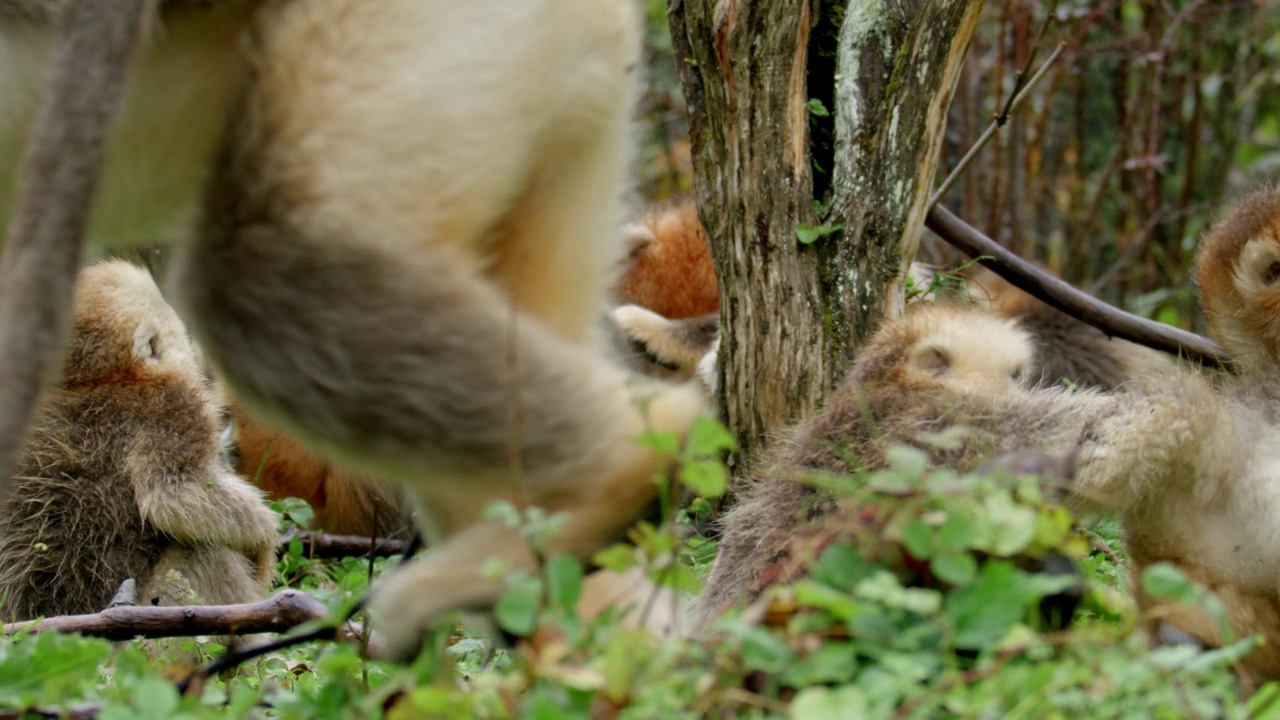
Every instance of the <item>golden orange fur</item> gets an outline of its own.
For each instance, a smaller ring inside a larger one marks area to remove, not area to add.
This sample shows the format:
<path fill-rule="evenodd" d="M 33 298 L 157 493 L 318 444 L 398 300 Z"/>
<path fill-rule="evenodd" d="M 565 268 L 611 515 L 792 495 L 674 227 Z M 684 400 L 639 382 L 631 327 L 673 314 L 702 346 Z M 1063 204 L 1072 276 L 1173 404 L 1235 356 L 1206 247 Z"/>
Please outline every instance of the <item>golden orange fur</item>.
<path fill-rule="evenodd" d="M 1280 188 L 1268 188 L 1254 193 L 1239 202 L 1231 213 L 1218 222 L 1203 239 L 1197 257 L 1196 272 L 1202 305 L 1211 336 L 1228 351 L 1239 366 L 1246 369 L 1270 367 L 1280 355 Z"/>
<path fill-rule="evenodd" d="M 719 300 L 717 280 L 705 230 L 698 216 L 696 204 L 692 198 L 685 197 L 647 210 L 626 228 L 631 248 L 625 271 L 615 290 L 622 301 L 646 308 L 668 319 L 684 319 L 718 312 Z"/>

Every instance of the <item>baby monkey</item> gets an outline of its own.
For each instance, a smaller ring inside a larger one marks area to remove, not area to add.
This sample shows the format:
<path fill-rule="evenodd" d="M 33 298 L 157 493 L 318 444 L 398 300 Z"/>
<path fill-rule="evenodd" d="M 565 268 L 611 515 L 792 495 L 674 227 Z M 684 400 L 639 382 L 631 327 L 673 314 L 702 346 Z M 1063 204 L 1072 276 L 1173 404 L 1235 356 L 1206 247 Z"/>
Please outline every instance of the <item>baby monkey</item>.
<path fill-rule="evenodd" d="M 738 504 L 724 517 L 720 555 L 693 612 L 696 620 L 706 621 L 736 602 L 763 592 L 766 572 L 783 558 L 794 537 L 808 525 L 837 508 L 837 499 L 801 480 L 804 472 L 846 473 L 885 468 L 887 449 L 900 444 L 924 450 L 933 465 L 966 471 L 999 454 L 1015 450 L 1062 449 L 1077 439 L 1085 422 L 1106 410 L 1105 398 L 1091 393 L 1072 393 L 1063 388 L 1031 389 L 1032 339 L 1012 320 L 977 308 L 936 303 L 917 303 L 901 318 L 882 327 L 863 348 L 851 372 L 820 413 L 797 426 L 753 466 L 754 480 L 743 489 Z M 946 443 L 930 440 L 946 430 L 955 435 Z"/>
<path fill-rule="evenodd" d="M 277 517 L 264 504 L 260 493 L 232 472 L 220 447 L 219 407 L 190 338 L 146 271 L 121 261 L 105 261 L 81 271 L 74 298 L 74 330 L 67 347 L 60 381 L 44 398 L 22 452 L 7 503 L 0 510 L 0 587 L 5 588 L 0 614 L 5 620 L 97 612 L 105 608 L 123 579 L 134 578 L 140 601 L 190 605 L 188 586 L 201 604 L 224 604 L 259 601 L 272 583 L 278 538 Z M 169 572 L 178 571 L 184 582 L 175 584 Z"/>

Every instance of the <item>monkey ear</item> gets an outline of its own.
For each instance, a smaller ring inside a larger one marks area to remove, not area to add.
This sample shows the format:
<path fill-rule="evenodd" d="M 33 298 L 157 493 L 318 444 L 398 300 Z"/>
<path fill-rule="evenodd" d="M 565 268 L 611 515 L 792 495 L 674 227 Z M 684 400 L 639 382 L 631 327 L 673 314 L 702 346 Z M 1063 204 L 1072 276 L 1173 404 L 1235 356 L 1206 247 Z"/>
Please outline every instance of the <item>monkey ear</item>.
<path fill-rule="evenodd" d="M 150 322 L 146 322 L 139 325 L 135 330 L 133 338 L 132 351 L 136 361 L 153 363 L 161 360 L 160 335 L 158 328 Z"/>
<path fill-rule="evenodd" d="M 628 259 L 634 259 L 656 241 L 656 236 L 650 228 L 642 224 L 629 223 L 622 228 L 624 246 Z"/>
<path fill-rule="evenodd" d="M 911 359 L 911 363 L 918 368 L 936 377 L 944 374 L 951 366 L 950 354 L 943 348 L 935 345 L 927 345 L 918 349 Z"/>

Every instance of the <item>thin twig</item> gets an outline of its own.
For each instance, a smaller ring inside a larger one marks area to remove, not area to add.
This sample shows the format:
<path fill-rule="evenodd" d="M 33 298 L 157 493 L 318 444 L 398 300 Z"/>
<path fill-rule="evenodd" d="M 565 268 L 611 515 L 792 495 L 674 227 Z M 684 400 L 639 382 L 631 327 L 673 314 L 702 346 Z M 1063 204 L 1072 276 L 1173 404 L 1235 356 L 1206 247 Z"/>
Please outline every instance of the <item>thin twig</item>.
<path fill-rule="evenodd" d="M 1051 66 L 1065 50 L 1065 43 L 1060 43 L 1017 95 L 1013 97 L 1005 113 L 997 117 L 964 156 L 935 193 L 929 199 L 929 208 L 935 206 L 990 140 L 1005 125 L 1008 113 L 1014 111 L 1047 72 Z"/>
<path fill-rule="evenodd" d="M 292 529 L 281 536 L 278 549 L 280 553 L 286 553 L 295 538 L 303 544 L 305 558 L 384 557 L 404 554 L 409 542 L 402 540 L 351 535 L 333 535 L 296 529 Z"/>

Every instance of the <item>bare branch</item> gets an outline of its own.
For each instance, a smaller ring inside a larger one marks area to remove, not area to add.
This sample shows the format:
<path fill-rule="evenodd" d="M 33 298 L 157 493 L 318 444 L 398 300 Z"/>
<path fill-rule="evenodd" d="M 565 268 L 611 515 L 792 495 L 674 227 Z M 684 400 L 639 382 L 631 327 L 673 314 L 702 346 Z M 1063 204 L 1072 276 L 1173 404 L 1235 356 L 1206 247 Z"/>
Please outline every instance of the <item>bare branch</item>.
<path fill-rule="evenodd" d="M 407 541 L 385 538 L 374 538 L 351 535 L 332 535 L 295 529 L 291 529 L 280 538 L 279 552 L 283 553 L 287 552 L 293 540 L 297 539 L 302 542 L 304 556 L 311 558 L 386 557 L 394 555 L 403 555 L 408 545 Z"/>
<path fill-rule="evenodd" d="M 1208 338 L 1131 314 L 1092 297 L 1061 280 L 1048 275 L 984 235 L 941 206 L 934 206 L 926 216 L 926 225 L 948 243 L 992 269 L 995 273 L 1015 286 L 1055 308 L 1095 327 L 1107 334 L 1184 357 L 1210 367 L 1225 367 L 1231 360 L 1224 350 Z"/>
<path fill-rule="evenodd" d="M 145 606 L 118 606 L 93 614 L 53 617 L 40 620 L 4 624 L 4 634 L 49 631 L 75 633 L 117 641 L 139 638 L 159 638 L 201 635 L 244 635 L 262 633 L 284 633 L 303 623 L 330 618 L 329 610 L 320 601 L 308 594 L 297 590 L 285 590 L 262 602 L 231 605 L 171 607 Z M 335 633 L 338 640 L 361 641 L 366 632 L 358 623 L 348 622 Z M 369 654 L 373 657 L 381 656 L 382 641 L 370 639 Z"/>

